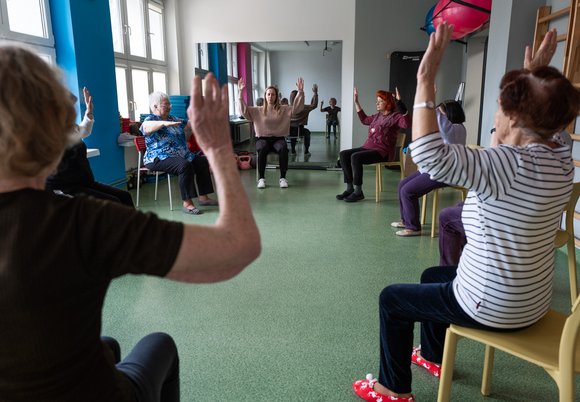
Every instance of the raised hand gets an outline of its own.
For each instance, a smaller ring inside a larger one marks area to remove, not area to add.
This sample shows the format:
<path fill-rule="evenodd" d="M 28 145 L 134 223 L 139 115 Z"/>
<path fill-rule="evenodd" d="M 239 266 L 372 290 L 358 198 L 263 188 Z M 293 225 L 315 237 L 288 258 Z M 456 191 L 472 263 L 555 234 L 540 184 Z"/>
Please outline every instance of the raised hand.
<path fill-rule="evenodd" d="M 313 84 L 312 91 L 315 93 L 319 92 L 318 91 L 318 86 L 317 84 Z"/>
<path fill-rule="evenodd" d="M 198 143 L 205 153 L 221 149 L 226 149 L 229 153 L 232 148 L 230 134 L 228 118 L 228 110 L 229 106 L 227 86 L 220 88 L 219 84 L 212 72 L 205 77 L 205 90 L 202 97 L 202 84 L 200 76 L 195 76 L 192 83 L 191 100 L 187 112 L 193 132 Z"/>
<path fill-rule="evenodd" d="M 430 35 L 429 43 L 426 51 L 421 61 L 417 74 L 417 79 L 434 83 L 437 72 L 442 58 L 449 43 L 451 35 L 453 31 L 453 25 L 450 25 L 445 22 L 440 24 L 435 32 Z"/>
<path fill-rule="evenodd" d="M 245 87 L 245 82 L 243 78 L 239 78 L 238 81 L 238 87 L 239 93 L 243 93 L 242 92 Z"/>
<path fill-rule="evenodd" d="M 551 29 L 546 33 L 540 46 L 534 55 L 532 57 L 532 50 L 530 46 L 526 46 L 524 60 L 524 68 L 528 69 L 532 69 L 536 67 L 545 66 L 549 64 L 556 50 L 557 46 L 557 33 L 556 29 Z"/>
<path fill-rule="evenodd" d="M 395 99 L 397 100 L 401 100 L 400 91 L 399 93 L 398 87 L 395 87 Z"/>
<path fill-rule="evenodd" d="M 296 85 L 299 91 L 303 91 L 304 89 L 304 81 L 302 77 L 299 77 L 297 81 Z"/>
<path fill-rule="evenodd" d="M 323 106 L 324 102 L 325 101 L 321 101 L 321 108 Z"/>
<path fill-rule="evenodd" d="M 83 91 L 84 101 L 86 106 L 86 110 L 85 114 L 91 119 L 93 118 L 94 104 L 93 106 L 92 97 L 89 91 L 86 87 L 83 87 Z"/>
<path fill-rule="evenodd" d="M 357 103 L 358 103 L 358 91 L 356 87 L 354 87 L 354 93 L 353 91 L 354 97 L 354 102 Z"/>

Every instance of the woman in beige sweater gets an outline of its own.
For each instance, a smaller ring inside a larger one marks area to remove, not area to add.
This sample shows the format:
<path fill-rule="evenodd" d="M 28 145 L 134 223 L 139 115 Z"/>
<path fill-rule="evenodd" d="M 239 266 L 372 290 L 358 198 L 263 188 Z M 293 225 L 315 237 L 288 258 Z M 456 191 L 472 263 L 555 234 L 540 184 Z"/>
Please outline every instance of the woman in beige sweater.
<path fill-rule="evenodd" d="M 239 94 L 239 107 L 242 114 L 246 119 L 253 122 L 256 135 L 256 148 L 258 155 L 258 167 L 259 177 L 257 187 L 261 189 L 265 188 L 265 170 L 268 152 L 278 152 L 280 167 L 280 178 L 279 182 L 280 188 L 288 188 L 286 173 L 288 169 L 288 150 L 285 138 L 289 135 L 290 121 L 292 116 L 302 111 L 304 104 L 304 82 L 303 78 L 298 78 L 297 83 L 298 93 L 292 105 L 281 105 L 278 89 L 272 85 L 267 88 L 264 97 L 265 101 L 263 106 L 247 106 L 243 98 L 243 91 L 245 87 L 244 79 L 240 78 L 238 82 Z"/>

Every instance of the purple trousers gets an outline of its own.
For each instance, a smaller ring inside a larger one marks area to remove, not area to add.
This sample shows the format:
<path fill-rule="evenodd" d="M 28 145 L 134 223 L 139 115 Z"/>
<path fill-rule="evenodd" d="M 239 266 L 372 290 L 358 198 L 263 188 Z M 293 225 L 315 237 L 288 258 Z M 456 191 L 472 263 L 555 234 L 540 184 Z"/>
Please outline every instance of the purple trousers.
<path fill-rule="evenodd" d="M 431 180 L 429 174 L 425 173 L 415 172 L 404 179 L 400 181 L 398 188 L 401 218 L 404 224 L 406 229 L 417 231 L 421 230 L 419 199 L 424 195 L 430 192 L 434 189 L 448 186 L 443 183 Z"/>
<path fill-rule="evenodd" d="M 439 215 L 439 240 L 440 262 L 440 266 L 457 266 L 463 249 L 467 241 L 463 225 L 461 219 L 461 215 L 463 207 L 463 201 L 452 207 L 444 208 Z"/>

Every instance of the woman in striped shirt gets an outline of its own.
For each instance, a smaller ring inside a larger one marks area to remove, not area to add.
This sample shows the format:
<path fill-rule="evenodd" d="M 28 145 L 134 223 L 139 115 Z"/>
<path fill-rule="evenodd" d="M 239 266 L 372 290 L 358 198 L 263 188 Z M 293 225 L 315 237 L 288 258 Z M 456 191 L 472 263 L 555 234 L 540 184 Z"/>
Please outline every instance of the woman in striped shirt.
<path fill-rule="evenodd" d="M 367 401 L 387 400 L 414 401 L 411 391 L 411 363 L 422 366 L 435 376 L 439 375 L 446 328 L 451 323 L 469 327 L 500 331 L 521 329 L 538 321 L 547 311 L 551 302 L 554 261 L 553 242 L 563 209 L 570 196 L 574 172 L 569 147 L 553 139 L 554 133 L 559 132 L 577 117 L 580 106 L 580 93 L 561 73 L 548 65 L 556 49 L 556 30 L 548 31 L 534 58 L 527 47 L 523 70 L 509 72 L 502 78 L 495 123 L 498 146 L 483 150 L 473 150 L 457 144 L 445 145 L 439 135 L 433 102 L 435 77 L 452 30 L 447 24 L 442 24 L 432 36 L 417 74 L 418 81 L 414 107 L 412 156 L 417 165 L 435 180 L 469 188 L 462 216 L 467 242 L 457 268 L 431 267 L 422 273 L 421 284 L 399 284 L 386 287 L 379 297 L 381 347 L 379 379 L 368 377 L 353 383 L 354 392 Z M 421 350 L 413 348 L 413 328 L 416 321 L 421 323 Z"/>

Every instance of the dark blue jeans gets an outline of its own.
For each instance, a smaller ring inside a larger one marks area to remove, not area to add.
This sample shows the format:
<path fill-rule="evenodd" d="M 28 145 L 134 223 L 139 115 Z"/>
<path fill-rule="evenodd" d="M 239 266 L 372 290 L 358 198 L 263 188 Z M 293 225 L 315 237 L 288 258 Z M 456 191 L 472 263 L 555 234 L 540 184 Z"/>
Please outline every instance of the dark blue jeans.
<path fill-rule="evenodd" d="M 134 386 L 134 392 L 139 402 L 179 402 L 180 398 L 179 365 L 179 360 L 176 346 L 172 338 L 164 333 L 152 333 L 141 339 L 135 346 L 126 358 L 120 361 L 120 348 L 118 343 L 115 339 L 108 337 L 101 338 L 109 347 L 115 357 L 117 369 L 122 372 L 130 379 Z"/>
<path fill-rule="evenodd" d="M 213 184 L 211 178 L 209 164 L 205 156 L 198 155 L 190 163 L 187 159 L 177 156 L 173 157 L 169 157 L 163 160 L 160 160 L 156 158 L 154 162 L 145 165 L 148 169 L 165 172 L 177 176 L 182 200 L 186 201 L 195 198 L 199 195 L 206 195 L 214 192 Z"/>
<path fill-rule="evenodd" d="M 446 328 L 451 324 L 455 324 L 466 327 L 494 330 L 477 322 L 464 312 L 455 299 L 452 282 L 456 275 L 456 267 L 433 267 L 425 270 L 422 275 L 420 284 L 397 284 L 386 287 L 381 293 L 379 301 L 380 325 L 380 363 L 379 382 L 396 393 L 407 393 L 411 392 L 412 377 L 411 372 L 411 356 L 413 345 L 413 334 L 415 322 L 421 322 L 421 355 L 429 361 L 440 364 L 442 360 Z"/>

